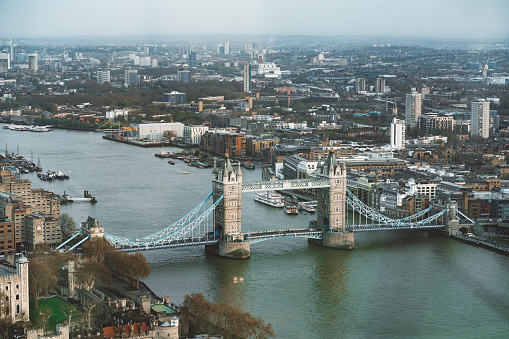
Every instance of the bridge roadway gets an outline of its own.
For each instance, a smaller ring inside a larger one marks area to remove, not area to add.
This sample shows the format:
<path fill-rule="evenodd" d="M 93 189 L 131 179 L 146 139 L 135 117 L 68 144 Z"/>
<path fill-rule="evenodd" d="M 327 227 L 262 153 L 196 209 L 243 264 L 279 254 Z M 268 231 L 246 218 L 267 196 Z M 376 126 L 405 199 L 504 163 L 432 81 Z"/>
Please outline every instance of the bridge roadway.
<path fill-rule="evenodd" d="M 249 242 L 253 243 L 261 241 L 281 237 L 301 237 L 321 239 L 323 231 L 315 228 L 303 228 L 299 229 L 272 230 L 267 231 L 251 232 L 244 234 L 244 239 Z"/>
<path fill-rule="evenodd" d="M 437 225 L 432 224 L 428 225 L 423 225 L 419 224 L 413 225 L 406 225 L 388 224 L 390 223 L 384 224 L 375 224 L 353 225 L 347 225 L 346 230 L 352 231 L 356 233 L 359 232 L 382 231 L 387 231 L 410 230 L 420 230 L 437 229 L 441 229 L 447 226 L 441 224 Z"/>
<path fill-rule="evenodd" d="M 245 192 L 270 191 L 288 190 L 295 189 L 301 189 L 322 188 L 329 187 L 330 185 L 328 177 L 323 179 L 302 179 L 280 180 L 274 180 L 255 182 L 248 182 L 242 183 L 242 191 Z"/>
<path fill-rule="evenodd" d="M 319 230 L 315 228 L 301 228 L 297 229 L 291 229 L 273 230 L 254 232 L 244 233 L 244 240 L 252 243 L 256 243 L 261 241 L 283 237 L 301 237 L 318 239 L 322 239 L 323 230 Z M 160 245 L 156 245 L 125 247 L 119 247 L 118 250 L 125 252 L 132 252 L 152 250 L 181 247 L 198 246 L 210 245 L 218 243 L 219 239 L 210 239 L 204 235 L 200 237 L 194 237 L 184 238 Z M 367 224 L 365 225 L 347 225 L 346 230 L 355 232 L 386 231 L 418 230 L 441 229 L 446 225 L 428 225 L 400 226 L 388 224 Z"/>

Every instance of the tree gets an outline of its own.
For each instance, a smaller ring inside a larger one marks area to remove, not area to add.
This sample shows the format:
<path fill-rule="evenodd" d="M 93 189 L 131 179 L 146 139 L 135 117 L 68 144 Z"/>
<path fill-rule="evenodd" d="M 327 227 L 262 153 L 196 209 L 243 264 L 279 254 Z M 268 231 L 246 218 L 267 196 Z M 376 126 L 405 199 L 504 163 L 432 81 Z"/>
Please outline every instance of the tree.
<path fill-rule="evenodd" d="M 78 271 L 77 278 L 83 281 L 84 288 L 88 291 L 92 291 L 96 283 L 103 284 L 108 284 L 111 278 L 111 272 L 102 262 L 98 262 L 96 258 L 92 257 L 84 260 L 86 261 L 78 265 Z"/>
<path fill-rule="evenodd" d="M 52 267 L 48 262 L 42 258 L 32 258 L 29 263 L 29 292 L 32 296 L 35 302 L 35 308 L 38 308 L 38 300 L 40 296 L 41 292 L 47 293 L 48 290 L 53 288 L 56 286 L 58 279 Z"/>
<path fill-rule="evenodd" d="M 68 238 L 72 236 L 77 230 L 77 228 L 74 220 L 70 215 L 66 213 L 62 213 L 61 216 L 61 229 L 64 236 Z"/>
<path fill-rule="evenodd" d="M 207 332 L 223 336 L 225 338 L 250 338 L 263 339 L 270 338 L 275 336 L 271 324 L 266 324 L 262 318 L 253 316 L 247 312 L 243 312 L 240 308 L 227 303 L 212 303 L 206 300 L 202 294 L 192 294 L 185 297 L 183 308 L 190 318 L 190 324 L 194 332 L 199 333 Z"/>
<path fill-rule="evenodd" d="M 107 265 L 108 267 L 107 261 L 113 256 L 113 252 L 115 252 L 115 248 L 104 238 L 100 237 L 101 238 L 91 238 L 84 244 L 83 249 L 85 257 L 94 257 L 99 262 Z"/>
<path fill-rule="evenodd" d="M 133 255 L 130 255 L 130 263 L 132 275 L 133 286 L 134 286 L 134 279 L 136 283 L 136 288 L 139 289 L 139 280 L 144 278 L 148 278 L 150 274 L 151 269 L 145 258 L 142 253 L 138 252 Z"/>

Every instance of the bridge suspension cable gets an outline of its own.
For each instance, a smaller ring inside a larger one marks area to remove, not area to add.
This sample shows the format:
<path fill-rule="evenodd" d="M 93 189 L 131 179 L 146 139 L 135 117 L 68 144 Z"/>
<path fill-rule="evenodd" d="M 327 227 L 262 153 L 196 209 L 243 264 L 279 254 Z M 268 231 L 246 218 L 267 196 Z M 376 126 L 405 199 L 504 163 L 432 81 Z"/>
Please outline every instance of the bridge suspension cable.
<path fill-rule="evenodd" d="M 117 247 L 126 248 L 141 248 L 146 249 L 150 247 L 169 245 L 173 242 L 183 238 L 201 224 L 215 209 L 224 197 L 222 196 L 213 204 L 200 215 L 193 220 L 192 219 L 212 195 L 211 193 L 208 197 L 187 215 L 169 227 L 152 235 L 142 238 L 132 239 L 113 235 L 105 233 L 104 236 L 112 244 Z M 208 234 L 204 234 L 197 237 L 202 240 L 206 238 Z"/>

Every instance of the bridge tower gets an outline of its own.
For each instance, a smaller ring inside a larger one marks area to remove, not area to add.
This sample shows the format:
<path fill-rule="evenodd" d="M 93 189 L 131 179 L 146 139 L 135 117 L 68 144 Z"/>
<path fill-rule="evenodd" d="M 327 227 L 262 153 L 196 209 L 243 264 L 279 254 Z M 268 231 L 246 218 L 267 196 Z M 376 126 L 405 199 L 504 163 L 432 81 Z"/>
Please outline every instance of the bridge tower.
<path fill-rule="evenodd" d="M 241 213 L 242 191 L 242 175 L 239 163 L 238 169 L 234 169 L 228 156 L 223 166 L 219 170 L 214 164 L 213 175 L 213 199 L 215 203 L 223 195 L 223 200 L 219 203 L 214 212 L 214 231 L 216 235 L 220 240 L 218 244 L 206 246 L 206 250 L 213 252 L 221 256 L 227 257 L 244 259 L 250 257 L 250 243 L 244 240 L 244 236 L 241 232 Z"/>
<path fill-rule="evenodd" d="M 331 151 L 323 165 L 319 165 L 317 171 L 320 176 L 328 178 L 330 183 L 330 187 L 319 189 L 317 193 L 317 228 L 323 230 L 322 240 L 318 240 L 323 246 L 344 249 L 352 249 L 355 247 L 354 242 L 354 233 L 345 230 L 346 224 L 346 167 L 344 162 L 340 165 L 337 161 L 333 151 Z"/>

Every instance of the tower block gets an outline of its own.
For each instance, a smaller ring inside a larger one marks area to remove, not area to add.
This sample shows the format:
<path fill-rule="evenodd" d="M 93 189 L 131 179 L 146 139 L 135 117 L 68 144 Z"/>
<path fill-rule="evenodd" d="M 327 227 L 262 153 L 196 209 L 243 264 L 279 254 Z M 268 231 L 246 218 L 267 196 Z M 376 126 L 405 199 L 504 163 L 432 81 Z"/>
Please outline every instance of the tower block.
<path fill-rule="evenodd" d="M 220 239 L 218 244 L 206 246 L 206 250 L 225 257 L 244 259 L 250 257 L 250 243 L 243 240 L 244 236 L 241 232 L 241 213 L 242 191 L 242 175 L 240 165 L 235 170 L 232 165 L 228 157 L 223 166 L 219 170 L 215 165 L 213 171 L 213 199 L 215 203 L 223 195 L 222 201 L 217 206 L 214 212 L 214 230 L 216 238 Z"/>
<path fill-rule="evenodd" d="M 332 150 L 323 165 L 319 163 L 317 171 L 320 176 L 329 178 L 330 187 L 319 189 L 317 196 L 317 228 L 323 230 L 322 240 L 318 240 L 323 246 L 344 249 L 352 249 L 355 247 L 354 242 L 354 233 L 345 229 L 346 225 L 346 169 L 345 162 L 339 165 Z"/>

